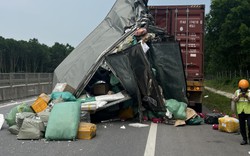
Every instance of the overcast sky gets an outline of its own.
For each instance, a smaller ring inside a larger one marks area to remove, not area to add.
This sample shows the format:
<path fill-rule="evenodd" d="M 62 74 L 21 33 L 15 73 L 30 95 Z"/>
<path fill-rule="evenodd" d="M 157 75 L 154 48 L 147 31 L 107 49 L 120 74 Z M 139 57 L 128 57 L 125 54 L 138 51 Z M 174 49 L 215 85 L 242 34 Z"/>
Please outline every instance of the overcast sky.
<path fill-rule="evenodd" d="M 52 46 L 56 41 L 63 44 L 67 43 L 74 47 L 75 47 L 103 20 L 115 2 L 117 0 L 0 0 L 0 36 L 7 38 L 12 38 L 16 40 L 24 40 L 28 41 L 29 39 L 36 38 L 40 43 Z M 210 12 L 209 11 L 211 0 L 149 0 L 149 5 L 191 5 L 206 4 L 206 13 Z"/>

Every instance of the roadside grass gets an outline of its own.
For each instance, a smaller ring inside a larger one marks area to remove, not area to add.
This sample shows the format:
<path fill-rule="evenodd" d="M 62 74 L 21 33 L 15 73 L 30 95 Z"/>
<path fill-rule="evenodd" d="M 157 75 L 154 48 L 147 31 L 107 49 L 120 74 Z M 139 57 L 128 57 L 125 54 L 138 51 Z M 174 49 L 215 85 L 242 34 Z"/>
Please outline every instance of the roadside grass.
<path fill-rule="evenodd" d="M 204 90 L 203 95 L 203 105 L 206 107 L 211 111 L 215 110 L 216 111 L 223 114 L 231 116 L 235 116 L 236 112 L 232 112 L 231 109 L 231 99 L 227 98 L 227 97 L 216 94 L 207 90 Z M 238 82 L 240 79 L 229 80 L 225 80 L 219 79 L 221 80 L 205 80 L 205 86 L 207 86 L 216 89 L 231 93 L 234 93 L 237 88 L 238 90 Z M 247 125 L 246 128 L 247 134 L 249 133 L 248 130 Z"/>
<path fill-rule="evenodd" d="M 205 80 L 204 84 L 209 87 L 220 90 L 231 93 L 234 93 L 237 88 L 238 90 L 238 82 L 240 79 L 241 78 L 237 78 L 233 79 L 217 79 L 209 80 Z"/>
<path fill-rule="evenodd" d="M 230 116 L 235 113 L 231 111 L 231 103 L 230 99 L 224 96 L 219 95 L 208 91 L 209 90 L 205 90 L 203 93 L 203 105 L 209 109 L 210 111 L 214 111 L 225 114 Z"/>
<path fill-rule="evenodd" d="M 203 105 L 209 109 L 211 111 L 215 110 L 215 111 L 231 116 L 233 116 L 231 115 L 236 113 L 234 112 L 232 112 L 231 109 L 231 99 L 227 98 L 227 97 L 216 94 L 207 90 L 206 89 L 203 93 Z M 216 89 L 231 93 L 234 93 L 237 88 L 237 86 L 238 80 L 206 80 L 205 82 L 205 86 L 206 86 Z"/>

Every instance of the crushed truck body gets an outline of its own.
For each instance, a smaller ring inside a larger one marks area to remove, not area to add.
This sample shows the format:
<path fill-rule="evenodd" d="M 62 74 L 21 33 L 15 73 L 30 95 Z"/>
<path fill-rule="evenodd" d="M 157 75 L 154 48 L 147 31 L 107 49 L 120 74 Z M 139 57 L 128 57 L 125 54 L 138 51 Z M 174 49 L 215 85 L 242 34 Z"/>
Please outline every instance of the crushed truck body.
<path fill-rule="evenodd" d="M 54 72 L 54 77 L 53 84 L 65 82 L 77 90 L 73 93 L 77 98 L 84 94 L 94 94 L 93 89 L 98 83 L 102 82 L 111 88 L 120 88 L 120 90 L 125 90 L 132 99 L 132 103 L 138 107 L 140 121 L 145 108 L 155 112 L 167 112 L 164 103 L 164 99 L 175 99 L 182 102 L 187 102 L 186 93 L 186 84 L 179 43 L 175 41 L 161 29 L 154 26 L 154 22 L 148 11 L 147 2 L 142 0 L 125 0 L 127 1 L 117 0 L 108 15 L 100 25 L 76 47 L 66 59 L 58 66 Z M 116 78 L 119 82 L 119 87 L 111 84 L 110 80 Z"/>

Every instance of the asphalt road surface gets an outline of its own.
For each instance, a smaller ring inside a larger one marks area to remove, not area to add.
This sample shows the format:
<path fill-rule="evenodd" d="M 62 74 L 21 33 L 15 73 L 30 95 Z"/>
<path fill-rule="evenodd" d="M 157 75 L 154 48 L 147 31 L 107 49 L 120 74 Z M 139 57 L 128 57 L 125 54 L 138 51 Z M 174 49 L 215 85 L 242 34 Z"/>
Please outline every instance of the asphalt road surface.
<path fill-rule="evenodd" d="M 156 124 L 149 122 L 143 122 L 149 126 L 147 127 L 138 128 L 136 127 L 132 127 L 127 124 L 134 122 L 132 121 L 128 121 L 124 122 L 120 121 L 116 121 L 97 124 L 97 136 L 91 140 L 61 141 L 48 141 L 44 139 L 38 140 L 17 140 L 15 135 L 10 134 L 7 124 L 5 122 L 0 132 L 0 156 L 234 156 L 238 155 L 243 156 L 250 156 L 250 145 L 240 145 L 241 137 L 239 134 L 233 133 L 227 133 L 212 129 L 212 125 L 205 124 L 194 126 L 189 126 L 175 127 L 172 125 L 167 125 L 162 123 Z M 6 115 L 10 110 L 13 107 L 18 103 L 15 102 L 2 104 L 0 106 L 0 114 Z"/>

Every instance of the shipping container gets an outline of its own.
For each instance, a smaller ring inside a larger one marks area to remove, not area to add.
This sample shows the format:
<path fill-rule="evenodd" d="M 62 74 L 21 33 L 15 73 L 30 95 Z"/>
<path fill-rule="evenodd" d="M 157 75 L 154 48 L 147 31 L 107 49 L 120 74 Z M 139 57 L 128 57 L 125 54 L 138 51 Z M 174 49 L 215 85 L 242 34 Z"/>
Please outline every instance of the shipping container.
<path fill-rule="evenodd" d="M 181 5 L 177 6 L 149 6 L 150 12 L 154 19 L 155 25 L 164 29 L 167 33 L 175 38 L 175 40 L 179 41 L 182 55 L 183 66 L 184 66 L 187 83 L 187 95 L 189 102 L 189 106 L 195 108 L 197 112 L 202 112 L 202 93 L 204 89 L 203 83 L 204 77 L 204 23 L 205 5 Z"/>

